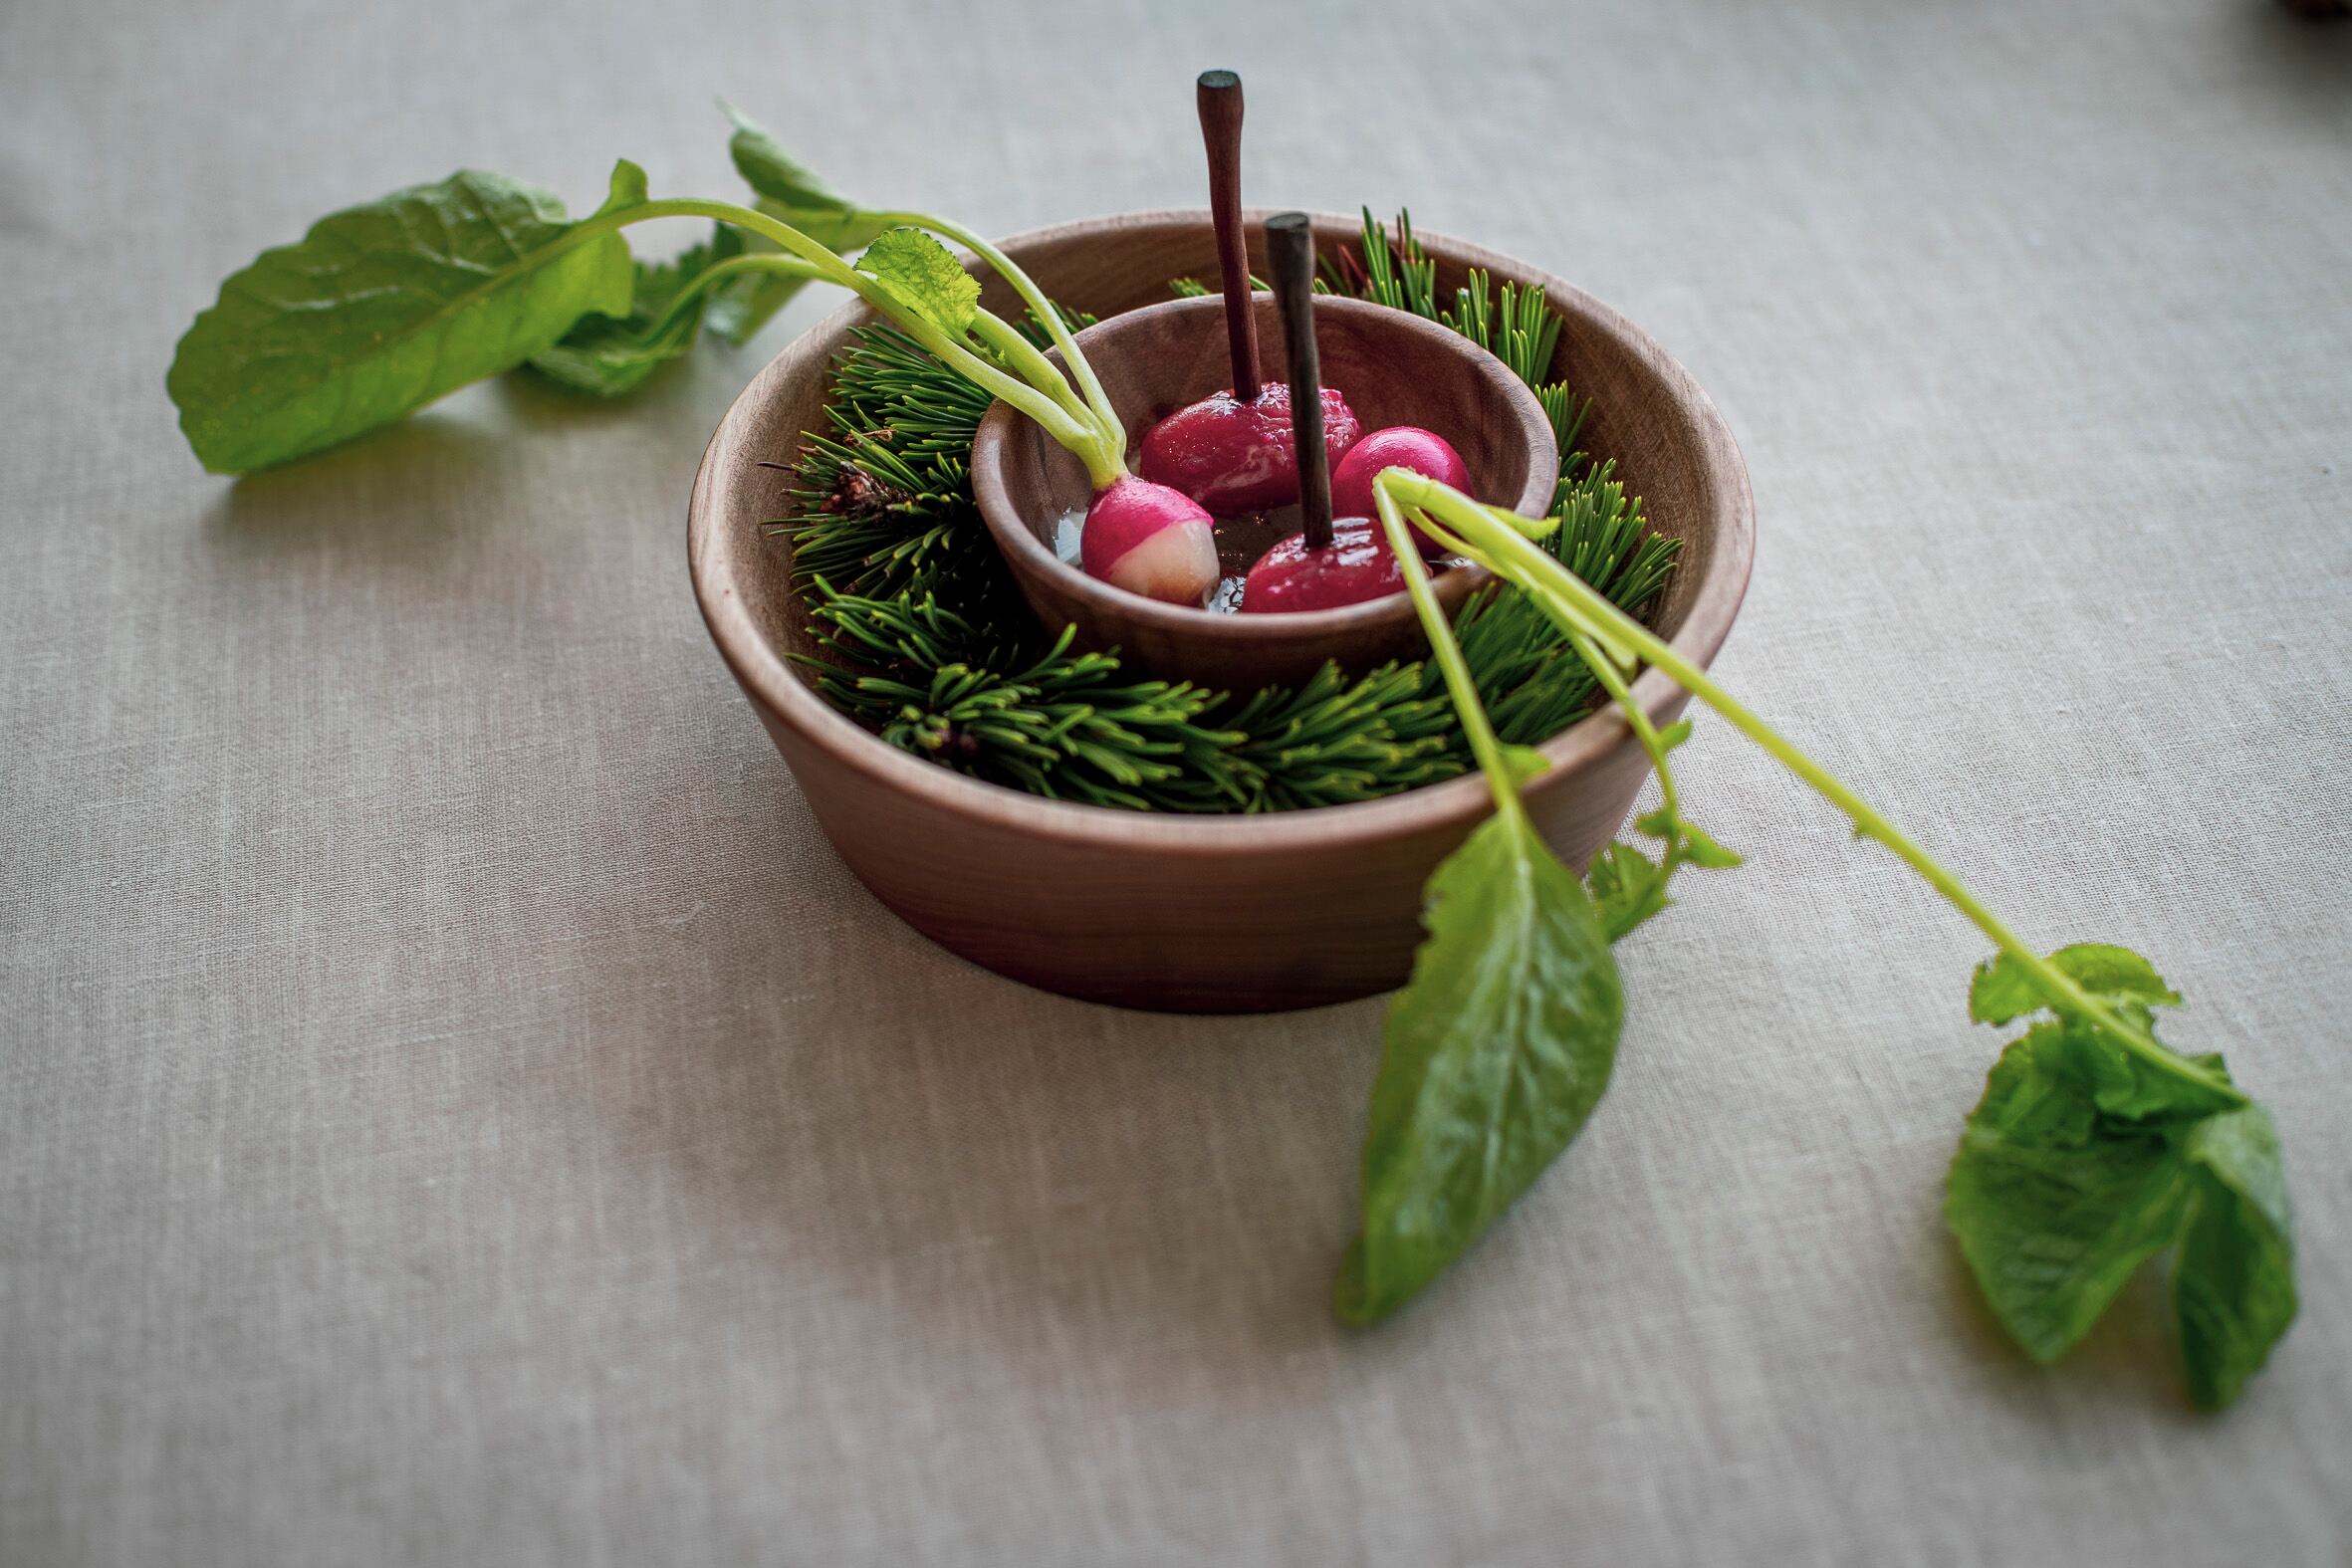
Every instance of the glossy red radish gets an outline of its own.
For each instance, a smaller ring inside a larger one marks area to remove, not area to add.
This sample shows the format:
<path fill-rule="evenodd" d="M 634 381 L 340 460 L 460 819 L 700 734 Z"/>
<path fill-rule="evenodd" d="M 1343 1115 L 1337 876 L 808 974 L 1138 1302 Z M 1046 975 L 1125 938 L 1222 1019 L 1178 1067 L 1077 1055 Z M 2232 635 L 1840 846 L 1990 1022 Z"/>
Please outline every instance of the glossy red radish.
<path fill-rule="evenodd" d="M 1345 518 L 1334 521 L 1332 543 L 1321 549 L 1309 549 L 1303 534 L 1292 536 L 1270 549 L 1248 572 L 1239 608 L 1242 613 L 1288 613 L 1337 608 L 1403 590 L 1402 568 L 1376 522 L 1363 518 Z"/>
<path fill-rule="evenodd" d="M 1384 468 L 1400 467 L 1466 493 L 1473 488 L 1467 465 L 1456 450 L 1443 437 L 1421 427 L 1393 426 L 1370 432 L 1356 441 L 1336 465 L 1332 478 L 1332 506 L 1337 514 L 1370 517 L 1376 515 L 1371 484 Z M 1441 554 L 1441 546 L 1416 529 L 1416 538 L 1425 557 Z"/>
<path fill-rule="evenodd" d="M 1201 607 L 1219 582 L 1220 568 L 1211 516 L 1198 503 L 1171 488 L 1133 477 L 1122 477 L 1093 494 L 1080 537 L 1080 564 L 1088 574 L 1139 595 L 1171 603 Z"/>
<path fill-rule="evenodd" d="M 1183 408 L 1154 424 L 1142 438 L 1138 468 L 1143 477 L 1185 493 L 1219 516 L 1255 512 L 1294 503 L 1300 495 L 1290 385 L 1276 381 L 1260 388 L 1255 398 L 1245 401 L 1235 390 L 1224 390 Z M 1362 426 L 1337 388 L 1322 388 L 1320 393 L 1326 462 L 1336 464 L 1357 442 Z"/>

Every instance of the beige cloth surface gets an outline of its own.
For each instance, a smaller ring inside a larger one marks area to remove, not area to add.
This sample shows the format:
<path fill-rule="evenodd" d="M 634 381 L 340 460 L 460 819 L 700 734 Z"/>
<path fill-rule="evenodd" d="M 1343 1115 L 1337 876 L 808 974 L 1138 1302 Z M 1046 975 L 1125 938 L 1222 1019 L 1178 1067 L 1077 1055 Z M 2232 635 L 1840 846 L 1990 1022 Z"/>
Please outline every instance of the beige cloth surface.
<path fill-rule="evenodd" d="M 435 1564 L 2271 1564 L 2352 1561 L 2352 1030 L 2344 1010 L 2352 704 L 2352 30 L 2308 27 L 2254 0 L 1891 7 L 1852 0 L 1458 7 L 1092 4 L 1065 9 L 502 1 L 405 6 L 16 0 L 1 10 L 0 753 L 0 1561 L 9 1568 Z M 594 199 L 618 153 L 673 190 L 732 190 L 714 92 L 766 117 L 844 188 L 1008 231 L 1070 215 L 1198 200 L 1190 75 L 1219 64 L 1250 80 L 1252 200 L 1413 213 L 1573 276 L 1656 332 L 1719 397 L 1753 464 L 1762 528 L 1756 586 L 1719 672 L 1941 851 L 2036 940 L 2113 939 L 2147 950 L 2192 1000 L 2176 1035 L 2227 1052 L 2280 1123 L 2300 1222 L 2305 1317 L 2240 1407 L 2214 1421 L 2184 1411 L 2155 1292 L 2135 1291 L 2070 1365 L 2031 1370 L 1991 1329 L 1939 1225 L 1941 1174 L 1997 1042 L 1963 1020 L 1973 933 L 1717 724 L 1685 754 L 1696 812 L 1755 863 L 1707 880 L 1624 950 L 1631 1010 L 1617 1082 L 1582 1142 L 1495 1235 L 1400 1322 L 1358 1337 L 1328 1319 L 1381 1005 L 1271 1018 L 1176 1020 L 1081 1007 L 998 981 L 912 937 L 844 874 L 703 635 L 685 579 L 682 509 L 703 438 L 808 305 L 742 355 L 708 351 L 625 408 L 584 409 L 527 384 L 473 390 L 379 439 L 237 485 L 198 472 L 161 392 L 172 341 L 224 274 L 333 206 L 476 163 Z"/>

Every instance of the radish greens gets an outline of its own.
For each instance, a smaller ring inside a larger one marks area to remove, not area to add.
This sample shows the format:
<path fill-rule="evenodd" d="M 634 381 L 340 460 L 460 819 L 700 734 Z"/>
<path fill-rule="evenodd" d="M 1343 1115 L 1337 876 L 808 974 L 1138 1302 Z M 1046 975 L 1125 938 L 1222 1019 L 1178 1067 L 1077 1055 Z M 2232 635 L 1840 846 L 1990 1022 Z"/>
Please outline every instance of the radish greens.
<path fill-rule="evenodd" d="M 2031 1359 L 2048 1362 L 2077 1344 L 2141 1267 L 2170 1253 L 2173 1318 L 2192 1400 L 2213 1407 L 2234 1399 L 2296 1315 L 2293 1245 L 2275 1129 L 2216 1055 L 2180 1055 L 2157 1038 L 2157 1014 L 2181 1000 L 2144 958 L 2111 945 L 2029 949 L 1944 866 L 1637 619 L 1674 567 L 1676 545 L 1648 530 L 1638 497 L 1575 446 L 1586 405 L 1548 375 L 1561 326 L 1542 294 L 1473 273 L 1441 302 L 1436 267 L 1400 216 L 1395 241 L 1365 213 L 1360 257 L 1341 249 L 1319 286 L 1420 314 L 1490 347 L 1538 394 L 1564 453 L 1550 517 L 1532 523 L 1395 467 L 1373 481 L 1375 507 L 1431 645 L 1431 658 L 1349 678 L 1330 665 L 1297 689 L 1226 694 L 1136 676 L 1116 656 L 1042 636 L 977 523 L 965 459 L 982 414 L 1001 397 L 1081 458 L 1098 491 L 1124 477 L 1124 429 L 1070 336 L 1081 325 L 982 236 L 933 216 L 868 209 L 834 193 L 732 108 L 731 154 L 753 203 L 651 198 L 643 170 L 619 161 L 602 206 L 576 221 L 548 191 L 472 170 L 333 214 L 231 277 L 181 339 L 166 382 L 191 448 L 209 470 L 235 474 L 313 454 L 397 418 L 468 382 L 523 367 L 590 396 L 623 396 L 708 332 L 740 344 L 813 279 L 853 291 L 894 325 L 859 328 L 837 362 L 828 429 L 806 436 L 782 522 L 823 659 L 806 661 L 819 691 L 889 744 L 980 778 L 1043 795 L 1143 811 L 1253 811 L 1348 804 L 1481 770 L 1495 808 L 1429 879 L 1425 943 L 1389 1010 L 1363 1150 L 1360 1227 L 1335 1285 L 1338 1315 L 1362 1324 L 1394 1313 L 1483 1235 L 1578 1135 L 1609 1084 L 1626 1007 L 1611 945 L 1662 911 L 1679 872 L 1741 863 L 1686 814 L 1671 763 L 1690 726 L 1656 724 L 1632 684 L 1646 664 L 1764 750 L 1936 889 L 1994 945 L 1969 994 L 1973 1018 L 2016 1025 L 1970 1116 L 1946 1184 L 1945 1219 L 1995 1317 Z M 1528 749 L 1578 719 L 1597 695 L 1612 703 L 1658 775 L 1661 803 L 1633 825 L 1659 847 L 1609 844 L 1581 879 L 1551 853 L 1519 794 L 1544 759 Z M 1412 537 L 1418 528 L 1501 579 L 1448 620 Z M 620 231 L 660 217 L 710 222 L 709 236 L 665 262 L 635 261 Z M 943 239 L 966 248 L 1014 292 L 1025 319 L 1000 320 Z"/>
<path fill-rule="evenodd" d="M 2234 1400 L 2296 1314 L 2291 1233 L 2276 1136 L 2267 1115 L 2236 1086 L 2219 1056 L 2179 1056 L 2156 1039 L 2154 1010 L 2180 1001 L 2144 958 L 2116 946 L 2080 944 L 2043 957 L 2024 945 L 1946 868 L 1690 662 L 1528 539 L 1528 521 L 1398 468 L 1375 479 L 1375 500 L 1467 727 L 1479 734 L 1475 688 L 1453 676 L 1461 658 L 1410 543 L 1416 526 L 1515 584 L 1554 620 L 1605 686 L 1659 769 L 1665 804 L 1636 825 L 1667 845 L 1657 864 L 1619 844 L 1596 864 L 1593 882 L 1610 929 L 1621 934 L 1657 909 L 1676 865 L 1728 866 L 1738 859 L 1684 819 L 1665 760 L 1672 741 L 1653 729 L 1623 676 L 1638 661 L 1662 672 L 1786 767 L 1930 883 L 1997 946 L 1971 987 L 1971 1015 L 1990 1024 L 2034 1020 L 1997 1062 L 1951 1167 L 1946 1219 L 1996 1317 L 2030 1357 L 2049 1362 L 2076 1345 L 2140 1265 L 2170 1248 L 2176 1330 L 2192 1401 L 2211 1408 Z M 1542 1067 L 1615 1034 L 1622 1018 L 1616 994 L 1553 983 L 1544 1006 L 1478 984 L 1482 967 L 1550 945 L 1585 952 L 1596 916 L 1584 899 L 1460 898 L 1470 876 L 1556 889 L 1565 873 L 1534 834 L 1513 834 L 1500 860 L 1490 830 L 1518 815 L 1516 769 L 1488 745 L 1478 755 L 1498 799 L 1497 815 L 1433 876 L 1429 935 L 1410 985 L 1393 1001 L 1364 1153 L 1363 1235 L 1343 1266 L 1336 1295 L 1341 1316 L 1362 1322 L 1391 1309 L 1479 1236 L 1531 1177 L 1523 1151 L 1565 1147 L 1599 1092 L 1591 1077 L 1546 1083 Z M 1465 1184 L 1458 1150 L 1484 1154 L 1477 1181 Z M 1449 1023 L 1435 1038 L 1424 1017 L 1442 1008 Z"/>

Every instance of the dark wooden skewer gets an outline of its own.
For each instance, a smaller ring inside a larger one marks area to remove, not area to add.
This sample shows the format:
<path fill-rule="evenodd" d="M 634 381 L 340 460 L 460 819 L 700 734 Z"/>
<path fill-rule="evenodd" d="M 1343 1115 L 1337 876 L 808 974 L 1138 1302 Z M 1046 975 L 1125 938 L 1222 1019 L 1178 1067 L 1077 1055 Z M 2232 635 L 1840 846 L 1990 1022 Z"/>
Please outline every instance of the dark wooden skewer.
<path fill-rule="evenodd" d="M 1265 227 L 1272 281 L 1286 335 L 1291 406 L 1297 465 L 1304 543 L 1309 550 L 1327 549 L 1332 541 L 1331 495 L 1313 318 L 1312 287 L 1316 251 L 1309 219 L 1303 212 L 1287 212 L 1268 218 Z"/>
<path fill-rule="evenodd" d="M 1245 234 L 1242 224 L 1240 200 L 1240 143 L 1244 110 L 1242 84 L 1236 72 L 1214 70 L 1202 73 L 1197 82 L 1197 108 L 1209 165 L 1211 208 L 1217 243 L 1235 397 L 1246 404 L 1256 400 L 1261 390 L 1258 362 L 1258 344 Z"/>

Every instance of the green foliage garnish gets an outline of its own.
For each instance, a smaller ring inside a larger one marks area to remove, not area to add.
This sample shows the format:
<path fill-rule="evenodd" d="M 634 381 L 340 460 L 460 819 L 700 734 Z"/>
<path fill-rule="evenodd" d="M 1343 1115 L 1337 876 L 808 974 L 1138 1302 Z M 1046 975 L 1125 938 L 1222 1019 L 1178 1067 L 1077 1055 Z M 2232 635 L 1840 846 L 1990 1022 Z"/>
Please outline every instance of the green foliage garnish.
<path fill-rule="evenodd" d="M 973 325 L 978 309 L 980 285 L 936 239 L 918 229 L 904 227 L 887 230 L 871 241 L 856 266 L 874 278 L 907 308 L 953 337 L 962 338 Z"/>
<path fill-rule="evenodd" d="M 720 224 L 709 241 L 691 247 L 666 263 L 635 263 L 631 305 L 625 317 L 591 315 L 577 323 L 560 340 L 528 359 L 530 368 L 571 389 L 608 398 L 634 390 L 661 364 L 692 349 L 711 300 L 707 287 L 715 270 L 743 254 L 741 232 Z"/>
<path fill-rule="evenodd" d="M 942 218 L 863 212 L 825 190 L 756 126 L 736 115 L 735 161 L 760 193 L 760 208 L 700 199 L 649 199 L 644 171 L 623 159 L 612 171 L 609 200 L 588 218 L 571 224 L 556 198 L 495 176 L 465 173 L 324 219 L 300 244 L 272 251 L 224 284 L 221 299 L 184 336 L 166 382 L 192 446 L 210 468 L 234 473 L 302 456 L 388 421 L 472 380 L 539 358 L 544 371 L 584 390 L 616 395 L 692 342 L 705 289 L 725 283 L 717 302 L 726 332 L 751 331 L 793 286 L 815 276 L 852 290 L 958 374 L 1019 408 L 1083 461 L 1098 487 L 1123 474 L 1124 437 L 1089 366 L 1060 322 L 1047 313 L 1043 325 L 1067 365 L 1066 376 L 1009 326 L 977 306 L 979 287 L 923 228 L 968 245 L 1035 310 L 1045 300 L 1023 271 L 984 239 Z M 741 233 L 660 268 L 637 268 L 616 231 L 638 221 L 703 216 Z M 833 247 L 890 233 L 866 270 L 849 267 Z M 824 232 L 819 239 L 777 213 L 802 215 Z"/>
<path fill-rule="evenodd" d="M 2166 986 L 2147 959 L 2128 949 L 2102 944 L 2075 944 L 2048 956 L 2048 962 L 2093 996 L 2116 1006 L 2136 1008 L 2141 1019 L 2151 1018 L 2150 1008 L 2179 1006 L 2182 998 Z M 1970 1015 L 1978 1022 L 1999 1025 L 2042 1009 L 2048 1005 L 2030 969 L 2004 953 L 1981 966 L 1972 981 L 1969 999 Z"/>
<path fill-rule="evenodd" d="M 868 211 L 836 195 L 734 111 L 732 153 L 758 204 L 649 198 L 642 169 L 622 160 L 598 211 L 574 222 L 552 194 L 472 171 L 335 214 L 231 278 L 181 340 L 167 382 L 192 448 L 211 470 L 236 473 L 322 450 L 480 377 L 523 366 L 597 396 L 624 393 L 710 329 L 740 341 L 812 277 L 852 289 L 898 326 L 859 333 L 840 360 L 828 431 L 807 440 L 786 520 L 822 658 L 804 659 L 819 690 L 893 746 L 1009 787 L 1088 804 L 1171 811 L 1284 810 L 1372 798 L 1480 768 L 1497 807 L 1430 880 L 1427 940 L 1390 1010 L 1364 1150 L 1362 1226 L 1335 1292 L 1342 1317 L 1365 1323 L 1396 1309 L 1481 1236 L 1576 1136 L 1608 1084 L 1624 1008 L 1610 945 L 1665 908 L 1679 869 L 1741 863 L 1685 814 L 1669 760 L 1689 726 L 1654 727 L 1630 690 L 1644 661 L 1724 718 L 1915 870 L 1995 944 L 1969 996 L 1979 1021 L 2027 1024 L 1996 1063 L 1950 1170 L 1946 1218 L 1996 1317 L 2034 1360 L 2055 1360 L 2078 1342 L 2140 1266 L 2171 1251 L 2173 1308 L 2191 1399 L 2212 1407 L 2234 1400 L 2296 1315 L 2293 1245 L 2275 1131 L 2217 1055 L 2180 1056 L 2155 1037 L 2156 1011 L 2181 1000 L 2144 958 L 2092 943 L 2038 956 L 1914 841 L 1633 618 L 1666 581 L 1676 547 L 1647 532 L 1638 499 L 1575 446 L 1588 406 L 1547 375 L 1560 327 L 1543 296 L 1473 273 L 1447 305 L 1405 216 L 1394 239 L 1365 212 L 1361 257 L 1341 250 L 1320 286 L 1422 314 L 1491 348 L 1537 392 L 1564 453 L 1553 517 L 1533 524 L 1394 468 L 1374 483 L 1380 517 L 1431 644 L 1432 658 L 1347 680 L 1330 666 L 1299 688 L 1231 696 L 1127 675 L 1116 657 L 1041 638 L 973 513 L 965 454 L 991 400 L 1009 400 L 1083 460 L 1098 485 L 1123 472 L 1123 432 L 1059 311 L 986 239 L 938 218 Z M 1551 854 L 1518 793 L 1544 762 L 1528 748 L 1582 714 L 1598 690 L 1616 703 L 1658 773 L 1662 803 L 1634 824 L 1659 851 L 1610 844 L 1582 883 Z M 1418 526 L 1492 569 L 1504 584 L 1447 621 L 1408 530 Z M 677 215 L 716 222 L 710 239 L 666 263 L 634 264 L 618 230 Z M 1031 315 L 1019 326 L 979 308 L 980 287 L 932 234 L 964 245 L 1008 283 Z"/>
<path fill-rule="evenodd" d="M 823 694 L 895 746 L 978 778 L 1053 798 L 1128 808 L 1235 809 L 1243 803 L 1227 750 L 1244 738 L 1200 723 L 1210 698 L 1189 685 L 1133 680 L 1109 654 L 1070 652 L 1067 631 L 1025 667 L 1000 670 L 947 657 L 945 651 L 974 644 L 975 629 L 932 599 L 857 599 L 834 594 L 821 581 L 812 610 L 825 660 L 804 659 Z"/>
<path fill-rule="evenodd" d="M 643 173 L 624 161 L 614 170 L 612 198 L 594 219 L 572 223 L 557 196 L 492 174 L 465 170 L 437 184 L 415 186 L 321 219 L 300 242 L 268 251 L 223 284 L 218 303 L 198 317 L 180 341 L 166 382 L 189 443 L 208 470 L 234 474 L 316 452 L 399 417 L 471 381 L 511 369 L 560 340 L 585 315 L 627 316 L 632 304 L 631 258 L 608 216 L 643 202 Z"/>
<path fill-rule="evenodd" d="M 797 229 L 836 253 L 849 253 L 867 244 L 895 221 L 890 215 L 870 211 L 831 190 L 827 184 L 794 159 L 771 133 L 724 101 L 721 106 L 735 126 L 729 150 L 736 170 L 756 194 L 755 209 Z M 791 271 L 743 271 L 714 294 L 707 316 L 712 332 L 741 347 L 810 281 Z M 778 254 L 774 241 L 747 231 L 743 240 L 747 255 Z"/>
<path fill-rule="evenodd" d="M 1350 679 L 1328 666 L 1298 690 L 1272 689 L 1230 699 L 1194 690 L 1181 699 L 1112 665 L 1090 666 L 1084 680 L 1159 703 L 1203 730 L 1240 737 L 1195 780 L 1165 776 L 1153 757 L 1139 752 L 1113 788 L 1079 755 L 1025 752 L 1019 772 L 987 758 L 988 737 L 974 736 L 934 693 L 960 693 L 967 670 L 1054 669 L 1057 656 L 1044 642 L 977 517 L 966 468 L 971 440 L 993 398 L 892 327 L 860 329 L 836 360 L 827 431 L 805 436 L 788 515 L 775 526 L 792 541 L 796 575 L 806 589 L 824 578 L 823 637 L 837 670 L 818 681 L 830 700 L 892 743 L 946 766 L 1063 798 L 1170 811 L 1294 809 L 1371 799 L 1457 776 L 1470 766 L 1470 751 L 1433 665 L 1413 662 Z M 1503 741 L 1529 745 L 1554 735 L 1589 709 L 1596 683 L 1549 620 L 1512 591 L 1472 600 L 1456 626 Z M 1636 613 L 1664 586 L 1678 543 L 1654 534 L 1610 468 L 1572 452 L 1552 548 L 1621 606 Z M 923 616 L 921 635 L 910 634 L 908 616 L 928 599 L 954 617 Z M 1018 706 L 1032 683 L 999 684 L 990 701 Z M 1046 326 L 1035 316 L 1020 329 L 1034 344 L 1046 341 Z M 1116 746 L 1130 727 L 1096 736 L 1096 745 Z"/>
<path fill-rule="evenodd" d="M 2196 1057 L 2202 1080 L 2155 1072 L 2100 1025 L 2033 993 L 2031 972 L 2005 954 L 1979 972 L 1971 996 L 1971 1014 L 1993 1024 L 2027 1016 L 2031 1027 L 2002 1051 L 1965 1133 L 1948 1179 L 1946 1217 L 1991 1308 L 2013 1339 L 2036 1361 L 2051 1362 L 2078 1344 L 2134 1272 L 2172 1247 L 2174 1312 L 2191 1396 L 2201 1407 L 2227 1404 L 2261 1364 L 2296 1312 L 2292 1243 L 2276 1138 L 2266 1113 L 2237 1096 L 2220 1056 Z M 2144 958 L 2123 948 L 2085 944 L 2054 952 L 2047 961 L 2088 993 L 2148 1026 L 2154 1008 L 2181 1001 Z"/>
<path fill-rule="evenodd" d="M 1516 801 L 1488 818 L 1434 873 L 1428 886 L 1427 939 L 1418 952 L 1411 982 L 1390 1005 L 1363 1157 L 1362 1230 L 1342 1265 L 1335 1304 L 1342 1319 L 1363 1324 L 1385 1315 L 1422 1287 L 1492 1224 L 1572 1140 L 1607 1086 L 1623 1016 L 1618 973 L 1591 899 L 1578 879 L 1553 856 Z"/>
<path fill-rule="evenodd" d="M 2145 959 L 2121 947 L 2082 943 L 2043 958 L 2024 946 L 1940 863 L 1682 656 L 1607 601 L 1527 535 L 1526 521 L 1397 468 L 1375 480 L 1375 496 L 1393 547 L 1409 550 L 1409 526 L 1432 531 L 1515 585 L 1554 621 L 1624 713 L 1658 768 L 1664 803 L 1636 825 L 1665 844 L 1659 863 L 1617 844 L 1596 861 L 1592 877 L 1602 930 L 1621 936 L 1661 908 L 1676 865 L 1730 866 L 1739 860 L 1683 817 L 1667 759 L 1683 728 L 1652 729 L 1625 677 L 1637 657 L 1665 673 L 1846 813 L 1858 835 L 1883 843 L 1992 939 L 1998 955 L 1973 978 L 1970 1012 L 1981 1021 L 2031 1023 L 2003 1052 L 1969 1123 L 1948 1182 L 1946 1218 L 1996 1317 L 2032 1358 L 2053 1361 L 2077 1343 L 2134 1271 L 2170 1247 L 2175 1315 L 2192 1400 L 2207 1408 L 2229 1403 L 2262 1363 L 2297 1311 L 2291 1233 L 2275 1134 L 2267 1115 L 2236 1087 L 2219 1056 L 2178 1056 L 2155 1038 L 2154 1011 L 2180 1000 Z M 1545 1093 L 1573 1109 L 1569 1137 L 1591 1108 L 1581 1084 L 1521 1095 L 1480 1120 L 1449 1111 L 1450 1086 L 1503 1072 L 1526 1053 L 1520 1011 L 1429 1045 L 1394 1022 L 1442 1006 L 1479 1019 L 1495 1009 L 1446 995 L 1467 947 L 1433 929 L 1410 988 L 1396 1001 L 1366 1144 L 1363 1239 L 1341 1270 L 1340 1313 L 1357 1321 L 1401 1300 L 1429 1271 L 1397 1271 L 1386 1294 L 1363 1281 L 1363 1260 L 1400 1211 L 1424 1217 L 1414 1255 L 1442 1260 L 1471 1243 L 1495 1218 L 1494 1206 L 1465 1204 L 1443 1166 L 1397 1162 L 1398 1128 L 1449 1115 L 1499 1149 L 1529 1135 Z M 1580 910 L 1529 906 L 1503 910 L 1483 944 L 1505 955 L 1528 943 L 1579 940 Z M 1483 729 L 1461 655 L 1420 571 L 1408 564 L 1408 583 L 1473 738 Z M 1508 762 L 1479 747 L 1501 817 L 1519 808 Z M 1544 877 L 1536 842 L 1507 874 Z"/>

